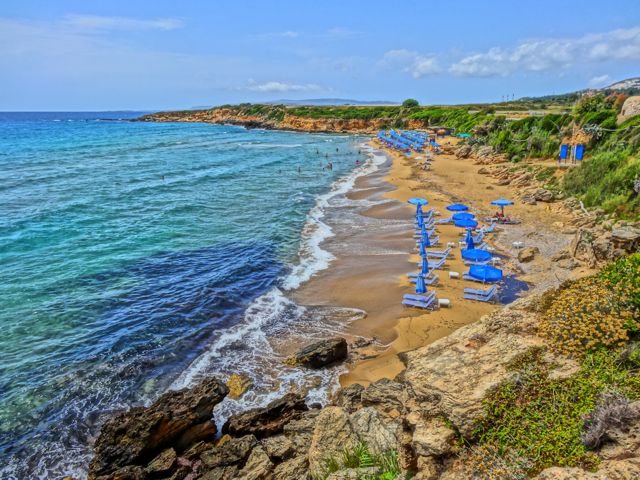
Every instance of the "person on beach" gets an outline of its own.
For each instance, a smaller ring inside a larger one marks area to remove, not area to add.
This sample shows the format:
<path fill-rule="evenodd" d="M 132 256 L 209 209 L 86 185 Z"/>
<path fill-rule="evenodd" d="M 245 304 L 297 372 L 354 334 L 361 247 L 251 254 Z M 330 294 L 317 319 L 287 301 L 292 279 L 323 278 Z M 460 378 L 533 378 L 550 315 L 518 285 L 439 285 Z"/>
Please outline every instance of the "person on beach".
<path fill-rule="evenodd" d="M 355 163 L 356 166 L 359 166 L 360 165 L 360 161 L 358 158 Z"/>

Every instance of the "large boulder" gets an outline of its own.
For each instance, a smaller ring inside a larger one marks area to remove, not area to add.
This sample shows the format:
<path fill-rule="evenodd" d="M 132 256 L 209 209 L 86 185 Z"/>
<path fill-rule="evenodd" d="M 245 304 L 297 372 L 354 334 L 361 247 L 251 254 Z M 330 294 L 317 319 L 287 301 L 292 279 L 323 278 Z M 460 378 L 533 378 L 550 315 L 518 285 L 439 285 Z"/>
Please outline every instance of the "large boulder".
<path fill-rule="evenodd" d="M 358 437 L 351 424 L 349 416 L 346 411 L 339 407 L 334 406 L 330 406 L 322 409 L 316 420 L 314 429 L 309 448 L 308 455 L 310 472 L 315 475 L 324 469 L 327 460 L 338 455 L 348 448 L 355 446 L 359 441 Z"/>
<path fill-rule="evenodd" d="M 615 248 L 621 249 L 628 253 L 632 253 L 640 249 L 640 230 L 630 226 L 623 226 L 612 230 L 611 235 L 611 240 Z"/>
<path fill-rule="evenodd" d="M 301 413 L 308 410 L 304 395 L 297 393 L 289 393 L 283 397 L 273 401 L 265 407 L 253 409 L 230 417 L 224 425 L 222 429 L 223 433 L 227 433 L 233 436 L 237 436 L 249 434 L 255 435 L 258 438 L 262 438 L 282 432 L 284 426 L 291 421 L 299 417 Z"/>
<path fill-rule="evenodd" d="M 530 262 L 534 259 L 536 255 L 539 251 L 538 247 L 526 247 L 519 250 L 518 254 L 518 258 L 519 262 L 524 263 Z"/>
<path fill-rule="evenodd" d="M 409 405 L 411 411 L 426 417 L 441 414 L 451 422 L 451 426 L 465 437 L 470 436 L 478 423 L 484 416 L 484 400 L 491 391 L 513 374 L 508 367 L 512 359 L 536 346 L 542 345 L 544 341 L 536 336 L 537 328 L 536 314 L 529 310 L 531 299 L 521 299 L 506 307 L 483 317 L 478 321 L 459 329 L 448 336 L 440 339 L 429 345 L 405 354 L 407 368 L 404 374 L 404 381 L 410 387 L 415 398 Z"/>
<path fill-rule="evenodd" d="M 198 441 L 215 437 L 216 427 L 212 420 L 212 410 L 228 393 L 227 387 L 215 378 L 210 378 L 203 381 L 193 388 L 167 392 L 149 407 L 136 407 L 111 419 L 104 424 L 94 447 L 95 455 L 90 464 L 89 478 L 107 475 L 123 467 L 131 465 L 145 465 L 164 449 L 170 446 L 179 451 Z"/>
<path fill-rule="evenodd" d="M 348 354 L 348 348 L 346 340 L 340 337 L 320 341 L 307 346 L 297 352 L 291 360 L 291 363 L 314 369 L 320 368 L 346 359 Z"/>
<path fill-rule="evenodd" d="M 309 448 L 317 420 L 320 414 L 321 410 L 310 410 L 301 414 L 299 418 L 293 420 L 286 424 L 283 429 L 284 434 L 291 442 L 296 453 L 306 455 Z"/>
<path fill-rule="evenodd" d="M 400 413 L 404 412 L 404 407 L 407 396 L 405 386 L 398 382 L 384 378 L 371 383 L 362 393 L 361 398 L 362 405 L 367 406 L 373 406 L 387 413 L 394 410 Z"/>
<path fill-rule="evenodd" d="M 350 422 L 354 431 L 361 442 L 367 445 L 370 451 L 375 454 L 381 454 L 393 450 L 398 451 L 398 439 L 402 429 L 400 419 L 395 419 L 383 418 L 381 414 L 373 407 L 366 407 L 350 415 Z"/>

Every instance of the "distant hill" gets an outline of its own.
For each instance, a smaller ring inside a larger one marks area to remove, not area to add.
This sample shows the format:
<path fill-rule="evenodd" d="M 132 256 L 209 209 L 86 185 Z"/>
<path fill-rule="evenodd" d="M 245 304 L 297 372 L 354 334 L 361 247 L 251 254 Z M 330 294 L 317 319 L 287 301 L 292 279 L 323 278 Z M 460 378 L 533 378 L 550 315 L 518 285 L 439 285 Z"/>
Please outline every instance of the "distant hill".
<path fill-rule="evenodd" d="M 603 90 L 631 90 L 640 91 L 640 77 L 634 77 L 617 82 L 610 85 Z"/>
<path fill-rule="evenodd" d="M 575 102 L 580 97 L 586 93 L 591 92 L 600 92 L 606 95 L 614 92 L 623 93 L 630 95 L 640 95 L 640 76 L 631 78 L 616 82 L 608 86 L 601 88 L 589 88 L 567 93 L 541 96 L 535 97 L 522 97 L 517 101 L 541 101 L 545 102 L 567 104 Z"/>
<path fill-rule="evenodd" d="M 298 100 L 282 99 L 273 101 L 261 102 L 266 104 L 281 105 L 290 105 L 297 106 L 295 105 L 323 106 L 346 105 L 398 105 L 400 102 L 377 100 L 364 101 L 351 99 L 329 98 L 323 98 L 321 99 L 306 99 Z"/>

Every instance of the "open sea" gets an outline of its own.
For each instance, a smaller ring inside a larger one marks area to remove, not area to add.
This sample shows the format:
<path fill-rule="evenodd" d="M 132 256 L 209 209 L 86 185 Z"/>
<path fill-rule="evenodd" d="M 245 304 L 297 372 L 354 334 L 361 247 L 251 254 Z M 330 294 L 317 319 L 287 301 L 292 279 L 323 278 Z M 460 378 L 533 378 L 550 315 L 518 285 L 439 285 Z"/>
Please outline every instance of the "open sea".
<path fill-rule="evenodd" d="M 140 113 L 112 112 L 104 113 L 0 113 L 0 479 L 57 478 L 67 475 L 84 478 L 91 455 L 91 444 L 106 414 L 136 404 L 148 404 L 167 389 L 185 387 L 207 374 L 245 373 L 255 386 L 241 401 L 226 401 L 215 414 L 218 421 L 234 411 L 263 404 L 292 387 L 309 381 L 309 375 L 283 366 L 273 339 L 288 342 L 297 328 L 307 331 L 319 322 L 349 317 L 350 313 L 308 309 L 289 300 L 287 293 L 330 264 L 332 256 L 321 248 L 322 240 L 333 234 L 323 219 L 327 207 L 351 188 L 356 177 L 376 168 L 376 156 L 368 154 L 359 137 L 252 130 L 231 126 L 183 123 L 167 124 L 130 122 Z M 337 379 L 330 371 L 313 380 L 309 395 L 312 400 L 322 401 Z M 322 168 L 332 161 L 333 170 Z"/>

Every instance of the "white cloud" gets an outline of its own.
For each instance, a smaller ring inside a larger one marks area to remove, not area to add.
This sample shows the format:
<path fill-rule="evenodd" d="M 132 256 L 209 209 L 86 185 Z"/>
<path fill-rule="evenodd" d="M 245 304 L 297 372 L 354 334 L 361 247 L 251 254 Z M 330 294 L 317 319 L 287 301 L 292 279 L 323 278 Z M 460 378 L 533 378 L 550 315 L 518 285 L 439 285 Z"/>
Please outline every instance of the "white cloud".
<path fill-rule="evenodd" d="M 608 32 L 575 38 L 530 40 L 522 42 L 512 48 L 493 47 L 485 52 L 468 55 L 450 66 L 449 72 L 458 76 L 475 76 L 479 77 L 496 76 L 505 76 L 518 71 L 531 71 L 535 72 L 566 68 L 576 64 L 602 63 L 608 61 L 640 61 L 640 27 L 615 30 Z"/>
<path fill-rule="evenodd" d="M 257 83 L 254 81 L 250 81 L 248 86 L 243 88 L 243 89 L 256 92 L 268 93 L 277 92 L 307 92 L 320 91 L 325 90 L 319 85 L 310 83 L 306 84 L 298 84 L 275 81 L 270 81 L 263 83 Z"/>
<path fill-rule="evenodd" d="M 103 16 L 75 14 L 65 15 L 62 22 L 65 26 L 82 31 L 98 31 L 121 30 L 173 30 L 181 28 L 185 25 L 181 19 L 173 18 L 139 19 L 125 17 Z"/>
<path fill-rule="evenodd" d="M 440 73 L 441 69 L 435 56 L 422 54 L 417 52 L 405 49 L 397 49 L 388 51 L 384 54 L 383 59 L 378 63 L 382 68 L 389 69 L 400 69 L 405 72 L 409 73 L 416 79 L 426 76 Z"/>
<path fill-rule="evenodd" d="M 607 85 L 612 82 L 611 81 L 611 77 L 607 74 L 596 76 L 589 80 L 588 85 L 591 87 L 601 87 Z"/>

